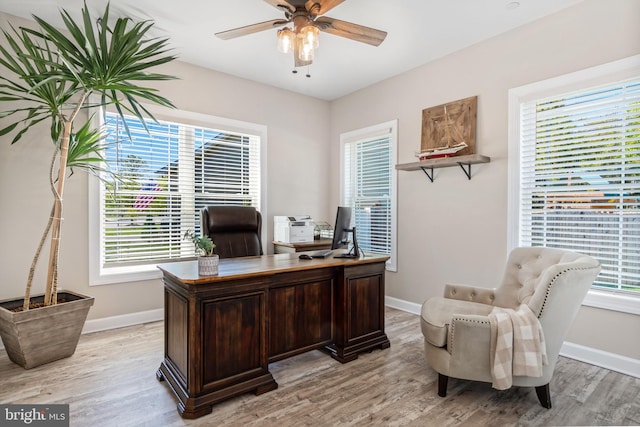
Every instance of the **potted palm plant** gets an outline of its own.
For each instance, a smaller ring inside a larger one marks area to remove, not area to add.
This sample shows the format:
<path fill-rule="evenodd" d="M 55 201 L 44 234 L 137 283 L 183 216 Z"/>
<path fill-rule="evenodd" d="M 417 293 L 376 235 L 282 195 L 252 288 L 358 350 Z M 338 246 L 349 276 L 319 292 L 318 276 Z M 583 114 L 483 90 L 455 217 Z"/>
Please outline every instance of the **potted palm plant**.
<path fill-rule="evenodd" d="M 52 146 L 52 155 L 49 183 L 53 197 L 50 217 L 36 251 L 30 268 L 24 297 L 0 302 L 0 334 L 10 359 L 27 369 L 73 354 L 93 299 L 70 291 L 58 291 L 58 262 L 65 181 L 75 168 L 99 175 L 102 171 L 104 130 L 94 126 L 87 109 L 112 105 L 122 117 L 126 112 L 142 120 L 144 115 L 153 118 L 141 102 L 173 107 L 171 102 L 140 82 L 167 80 L 174 77 L 148 71 L 152 68 L 176 59 L 168 54 L 167 39 L 149 39 L 148 34 L 154 23 L 148 21 L 135 23 L 129 18 L 117 18 L 110 23 L 109 4 L 97 20 L 92 17 L 85 3 L 81 11 L 81 20 L 78 24 L 66 10 L 61 11 L 65 33 L 35 15 L 36 28 L 1 29 L 7 44 L 0 46 L 0 98 L 2 102 L 0 117 L 7 120 L 0 130 L 0 136 L 13 135 L 12 145 L 40 126 L 49 123 Z M 50 242 L 48 272 L 43 295 L 31 297 L 35 268 L 48 238 Z M 75 124 L 83 118 L 86 122 Z"/>
<path fill-rule="evenodd" d="M 189 240 L 194 244 L 196 253 L 198 254 L 198 272 L 200 276 L 214 275 L 218 275 L 219 256 L 213 252 L 216 246 L 209 236 L 198 236 L 191 230 L 186 230 L 184 237 L 185 240 Z"/>

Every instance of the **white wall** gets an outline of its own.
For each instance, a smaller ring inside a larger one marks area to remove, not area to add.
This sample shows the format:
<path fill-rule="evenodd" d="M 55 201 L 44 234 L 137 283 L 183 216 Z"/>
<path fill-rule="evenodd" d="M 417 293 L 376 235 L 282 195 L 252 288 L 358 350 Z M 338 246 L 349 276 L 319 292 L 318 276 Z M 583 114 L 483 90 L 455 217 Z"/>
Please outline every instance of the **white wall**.
<path fill-rule="evenodd" d="M 640 0 L 599 1 L 588 0 L 558 13 L 352 94 L 332 103 L 331 118 L 332 159 L 339 159 L 339 133 L 397 118 L 399 122 L 399 163 L 415 161 L 414 152 L 420 148 L 422 109 L 472 96 L 478 96 L 477 153 L 491 157 L 491 163 L 472 167 L 472 181 L 468 180 L 460 168 L 436 169 L 434 184 L 420 171 L 398 173 L 398 273 L 387 273 L 387 296 L 419 304 L 429 297 L 441 294 L 445 283 L 468 283 L 492 288 L 500 282 L 507 253 L 507 95 L 509 89 L 640 53 Z M 583 307 L 568 337 L 571 342 L 635 358 L 640 360 L 640 339 L 630 339 L 628 331 L 640 331 L 640 316 Z M 332 175 L 331 204 L 339 203 L 339 181 Z M 600 326 L 594 330 L 594 318 Z"/>
<path fill-rule="evenodd" d="M 272 252 L 273 215 L 307 214 L 327 220 L 329 140 L 329 103 L 179 62 L 174 62 L 163 67 L 160 71 L 177 76 L 180 80 L 157 83 L 163 95 L 172 100 L 179 109 L 266 125 L 268 129 L 267 158 L 267 211 L 262 213 L 268 227 L 268 235 L 263 237 Z M 0 256 L 0 300 L 23 295 L 30 262 L 48 217 L 52 200 L 48 187 L 47 173 L 52 153 L 52 147 L 47 128 L 38 134 L 31 134 L 13 146 L 9 137 L 0 137 L 0 235 L 4 241 Z M 59 280 L 60 286 L 93 296 L 97 299 L 89 314 L 89 320 L 161 308 L 163 304 L 161 280 L 157 280 L 88 287 L 88 240 L 96 237 L 88 235 L 87 209 L 88 203 L 88 177 L 81 172 L 68 180 L 64 200 L 64 218 Z M 46 257 L 42 260 L 34 286 L 34 292 L 43 293 Z M 8 18 L 14 25 L 25 25 L 29 22 L 12 16 L 0 14 L 0 25 L 5 29 Z"/>

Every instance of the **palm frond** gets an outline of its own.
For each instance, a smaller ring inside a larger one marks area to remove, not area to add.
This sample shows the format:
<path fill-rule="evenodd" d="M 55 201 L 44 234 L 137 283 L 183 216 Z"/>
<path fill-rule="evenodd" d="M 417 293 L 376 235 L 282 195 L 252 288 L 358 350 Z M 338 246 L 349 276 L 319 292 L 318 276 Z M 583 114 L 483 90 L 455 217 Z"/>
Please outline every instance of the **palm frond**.
<path fill-rule="evenodd" d="M 111 144 L 106 144 L 105 141 L 107 134 L 104 128 L 102 127 L 96 129 L 91 127 L 94 117 L 90 117 L 84 125 L 71 135 L 67 158 L 67 165 L 70 170 L 70 175 L 72 175 L 76 169 L 80 169 L 96 177 L 104 182 L 122 181 L 122 178 L 114 171 L 105 166 L 104 151 L 111 145 L 117 145 L 117 141 Z"/>
<path fill-rule="evenodd" d="M 28 106 L 0 112 L 0 117 L 15 116 L 14 121 L 0 129 L 0 134 L 4 135 L 18 129 L 11 143 L 17 142 L 34 126 L 48 118 L 52 120 L 52 129 L 51 134 L 55 142 L 60 134 L 59 121 L 57 117 L 61 112 L 64 105 L 77 91 L 75 83 L 56 78 L 55 71 L 58 66 L 55 61 L 56 55 L 52 52 L 52 48 L 48 41 L 40 38 L 37 32 L 21 28 L 17 29 L 12 26 L 12 33 L 2 31 L 9 48 L 0 46 L 0 64 L 9 70 L 16 78 L 12 78 L 4 74 L 0 77 L 0 98 L 4 102 L 19 102 L 24 103 Z"/>
<path fill-rule="evenodd" d="M 100 128 L 96 129 L 91 128 L 91 119 L 89 119 L 80 129 L 72 133 L 70 140 L 67 156 L 67 167 L 83 167 L 83 162 L 93 163 L 95 158 L 100 161 L 104 161 L 102 153 L 103 151 L 102 142 L 106 136 L 104 130 Z"/>

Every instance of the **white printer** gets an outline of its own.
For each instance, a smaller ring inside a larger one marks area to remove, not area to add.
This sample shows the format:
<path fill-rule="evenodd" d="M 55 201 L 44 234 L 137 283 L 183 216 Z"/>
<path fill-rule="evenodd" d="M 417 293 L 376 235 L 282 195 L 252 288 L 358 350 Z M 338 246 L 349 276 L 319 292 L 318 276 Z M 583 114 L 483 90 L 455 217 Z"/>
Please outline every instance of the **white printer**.
<path fill-rule="evenodd" d="M 287 243 L 296 243 L 313 242 L 314 238 L 314 227 L 310 216 L 306 215 L 307 216 L 274 216 L 274 240 Z"/>

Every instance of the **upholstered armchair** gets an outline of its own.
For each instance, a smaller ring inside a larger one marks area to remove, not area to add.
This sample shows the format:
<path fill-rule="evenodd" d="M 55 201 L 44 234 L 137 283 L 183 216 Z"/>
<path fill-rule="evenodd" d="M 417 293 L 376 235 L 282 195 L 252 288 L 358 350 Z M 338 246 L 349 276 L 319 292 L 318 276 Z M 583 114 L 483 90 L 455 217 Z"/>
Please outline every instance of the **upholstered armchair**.
<path fill-rule="evenodd" d="M 201 210 L 201 226 L 202 234 L 211 237 L 217 247 L 213 250 L 222 258 L 227 258 L 262 255 L 261 229 L 262 225 L 261 214 L 254 207 L 242 206 L 207 206 Z"/>
<path fill-rule="evenodd" d="M 543 343 L 546 347 L 547 364 L 542 366 L 542 377 L 512 376 L 512 386 L 535 387 L 539 402 L 546 408 L 551 408 L 549 386 L 561 346 L 587 292 L 600 270 L 600 263 L 589 256 L 558 249 L 539 247 L 515 248 L 509 255 L 502 282 L 499 287 L 492 289 L 460 285 L 445 285 L 444 297 L 431 298 L 423 303 L 421 311 L 421 325 L 427 362 L 438 374 L 438 395 L 445 397 L 449 377 L 492 383 L 492 352 L 490 315 L 496 306 L 514 310 L 526 304 L 537 318 L 544 335 Z"/>

